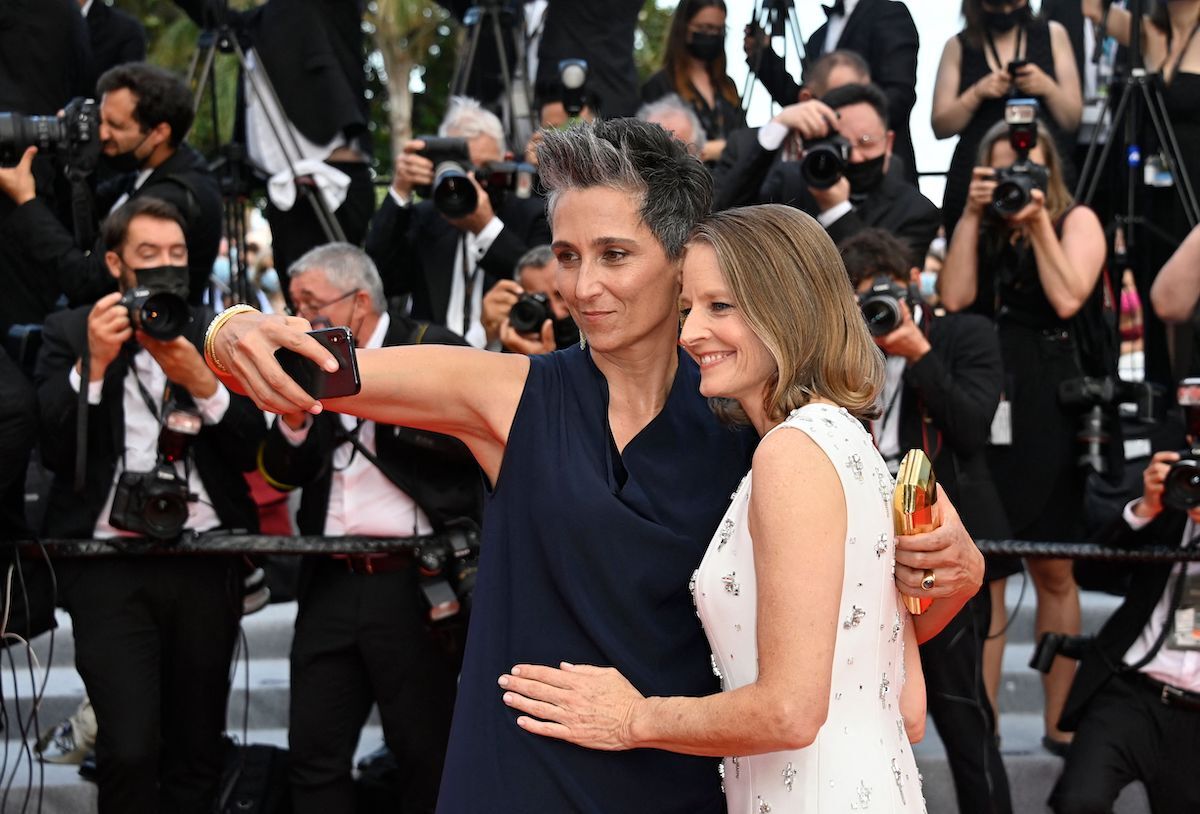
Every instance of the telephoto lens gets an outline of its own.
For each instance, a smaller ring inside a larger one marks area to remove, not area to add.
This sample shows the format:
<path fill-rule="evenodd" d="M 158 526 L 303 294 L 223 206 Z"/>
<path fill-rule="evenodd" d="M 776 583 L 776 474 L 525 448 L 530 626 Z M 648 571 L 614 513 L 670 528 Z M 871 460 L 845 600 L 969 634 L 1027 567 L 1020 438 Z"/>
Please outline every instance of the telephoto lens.
<path fill-rule="evenodd" d="M 435 207 L 448 218 L 461 218 L 474 212 L 478 204 L 478 194 L 476 188 L 468 174 L 467 168 L 456 162 L 448 161 L 436 166 L 432 195 Z"/>
<path fill-rule="evenodd" d="M 849 159 L 850 143 L 840 135 L 834 135 L 805 145 L 805 152 L 800 164 L 800 172 L 806 184 L 812 188 L 827 189 L 835 185 L 842 177 Z"/>
<path fill-rule="evenodd" d="M 127 290 L 120 303 L 128 308 L 133 326 L 153 338 L 162 341 L 168 341 L 182 335 L 191 317 L 187 302 L 175 293 L 163 291 L 157 291 L 150 287 L 140 286 Z"/>
<path fill-rule="evenodd" d="M 1164 481 L 1164 491 L 1162 501 L 1165 506 L 1185 511 L 1200 505 L 1200 450 L 1190 449 L 1181 452 L 1181 459 L 1172 464 Z"/>
<path fill-rule="evenodd" d="M 883 336 L 895 330 L 903 320 L 903 314 L 899 303 L 907 297 L 907 291 L 900 285 L 887 277 L 882 276 L 875 279 L 870 290 L 859 294 L 860 309 L 870 333 L 874 336 Z"/>

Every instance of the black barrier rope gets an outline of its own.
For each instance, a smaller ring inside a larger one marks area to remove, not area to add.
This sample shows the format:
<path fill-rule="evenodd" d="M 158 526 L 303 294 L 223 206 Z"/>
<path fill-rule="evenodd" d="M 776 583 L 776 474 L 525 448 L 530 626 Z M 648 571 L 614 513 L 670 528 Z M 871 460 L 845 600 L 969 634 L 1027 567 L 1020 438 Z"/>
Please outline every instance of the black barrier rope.
<path fill-rule="evenodd" d="M 135 538 L 91 540 L 44 539 L 40 541 L 53 556 L 72 557 L 127 555 L 218 554 L 358 554 L 407 552 L 416 554 L 426 547 L 444 544 L 456 535 L 471 548 L 478 548 L 478 534 L 472 528 L 440 534 L 401 538 L 250 535 L 216 532 L 187 536 L 176 543 L 164 543 Z M 1089 543 L 1038 542 L 1018 540 L 977 540 L 982 553 L 1033 558 L 1058 558 L 1142 562 L 1200 561 L 1200 548 L 1150 547 L 1139 549 L 1117 549 Z M 36 553 L 35 542 L 28 541 L 29 550 Z"/>

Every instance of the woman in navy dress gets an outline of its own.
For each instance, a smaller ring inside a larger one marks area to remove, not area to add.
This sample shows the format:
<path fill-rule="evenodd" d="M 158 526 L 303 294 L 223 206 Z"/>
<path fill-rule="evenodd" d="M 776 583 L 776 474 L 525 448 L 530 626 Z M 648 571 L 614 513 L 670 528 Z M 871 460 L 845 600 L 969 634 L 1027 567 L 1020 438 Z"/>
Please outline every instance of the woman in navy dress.
<path fill-rule="evenodd" d="M 698 368 L 677 349 L 679 270 L 684 242 L 710 205 L 711 183 L 704 167 L 659 128 L 633 120 L 618 120 L 546 132 L 538 157 L 554 231 L 558 286 L 589 346 L 532 358 L 441 346 L 414 346 L 359 352 L 362 392 L 324 404 L 338 412 L 455 435 L 470 447 L 491 487 L 485 511 L 483 553 L 438 811 L 442 812 L 724 812 L 717 768 L 712 760 L 649 750 L 618 754 L 591 751 L 525 733 L 496 693 L 496 678 L 518 662 L 571 660 L 616 666 L 646 694 L 701 695 L 718 691 L 704 635 L 694 615 L 687 584 L 738 480 L 748 466 L 754 439 L 717 423 L 698 391 Z M 279 413 L 323 409 L 275 364 L 274 349 L 288 346 L 323 364 L 333 359 L 308 336 L 304 320 L 245 313 L 218 324 L 210 337 L 208 361 L 232 387 L 246 390 L 262 408 Z M 958 523 L 915 539 L 938 572 L 938 585 L 973 592 L 978 585 L 973 544 Z"/>

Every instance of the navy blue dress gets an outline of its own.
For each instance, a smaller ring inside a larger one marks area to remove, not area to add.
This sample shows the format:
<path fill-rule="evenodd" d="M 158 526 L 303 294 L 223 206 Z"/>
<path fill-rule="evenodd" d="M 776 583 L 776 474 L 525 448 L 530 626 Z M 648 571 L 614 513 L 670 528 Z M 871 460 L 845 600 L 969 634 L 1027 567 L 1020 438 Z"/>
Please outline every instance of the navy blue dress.
<path fill-rule="evenodd" d="M 704 696 L 720 689 L 710 665 L 710 652 L 687 587 L 738 482 L 749 467 L 756 436 L 750 430 L 733 430 L 718 423 L 699 391 L 699 370 L 684 353 L 664 410 L 617 454 L 607 421 L 608 384 L 587 353 L 576 348 L 532 358 L 528 379 L 513 422 L 498 481 L 486 504 L 481 561 L 466 652 L 438 806 L 440 814 L 583 812 L 588 813 L 641 812 L 701 814 L 726 811 L 716 760 L 647 749 L 622 752 L 595 751 L 529 733 L 517 727 L 515 713 L 503 704 L 497 678 L 519 662 L 556 665 L 561 661 L 617 667 L 645 696 Z"/>

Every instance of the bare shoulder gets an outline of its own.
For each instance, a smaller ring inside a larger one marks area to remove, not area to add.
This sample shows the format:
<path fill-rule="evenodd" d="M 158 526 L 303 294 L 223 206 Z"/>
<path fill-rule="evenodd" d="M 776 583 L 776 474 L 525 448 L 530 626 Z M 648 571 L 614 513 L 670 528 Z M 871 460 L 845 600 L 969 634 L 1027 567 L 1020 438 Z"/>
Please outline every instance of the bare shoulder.
<path fill-rule="evenodd" d="M 1090 207 L 1081 204 L 1074 207 L 1067 214 L 1063 222 L 1064 233 L 1067 229 L 1085 234 L 1093 234 L 1097 232 L 1103 233 L 1103 228 L 1097 214 Z"/>
<path fill-rule="evenodd" d="M 818 442 L 803 429 L 792 425 L 786 425 L 770 433 L 760 442 L 754 454 L 752 466 L 755 490 L 802 487 L 807 489 L 820 485 L 836 486 L 840 491 L 840 482 L 833 464 Z"/>

